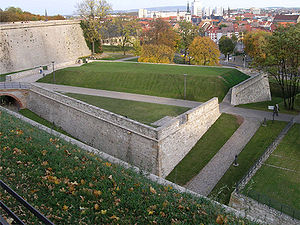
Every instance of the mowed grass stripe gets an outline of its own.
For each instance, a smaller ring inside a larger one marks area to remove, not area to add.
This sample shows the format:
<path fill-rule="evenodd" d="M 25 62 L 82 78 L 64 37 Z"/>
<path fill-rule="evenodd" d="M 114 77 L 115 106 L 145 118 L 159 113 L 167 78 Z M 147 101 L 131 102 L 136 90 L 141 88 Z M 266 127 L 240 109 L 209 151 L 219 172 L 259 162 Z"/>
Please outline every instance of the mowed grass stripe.
<path fill-rule="evenodd" d="M 188 154 L 185 157 L 174 169 L 167 177 L 167 179 L 180 185 L 184 185 L 200 172 L 206 165 L 214 156 L 227 141 L 238 128 L 239 126 L 237 119 L 235 116 L 227 114 L 222 114 L 219 118 L 201 138 Z"/>
<path fill-rule="evenodd" d="M 284 156 L 285 157 L 280 158 L 272 156 L 265 162 L 269 164 L 282 167 L 297 171 L 298 172 L 288 171 L 284 170 L 267 166 L 263 166 L 256 174 L 251 181 L 247 187 L 248 188 L 250 187 L 255 193 L 259 193 L 267 196 L 272 199 L 281 203 L 292 207 L 296 209 L 300 212 L 300 163 L 296 160 L 300 160 L 300 124 L 295 124 L 290 130 L 276 149 L 272 154 Z M 300 214 L 298 216 L 300 219 Z M 257 198 L 257 196 L 253 196 Z"/>
<path fill-rule="evenodd" d="M 66 68 L 56 72 L 56 83 L 66 85 L 91 88 L 117 91 L 157 96 L 175 98 L 183 98 L 183 88 L 184 78 L 183 74 L 188 74 L 187 79 L 187 100 L 206 101 L 214 97 L 219 97 L 220 101 L 224 97 L 229 89 L 236 84 L 248 78 L 248 76 L 234 69 L 225 68 L 205 67 L 166 65 L 149 64 L 118 62 L 93 62 L 80 67 Z M 52 76 L 51 74 L 39 80 L 39 82 L 52 83 Z"/>
<path fill-rule="evenodd" d="M 136 121 L 150 125 L 151 123 L 156 121 L 166 116 L 175 117 L 183 113 L 189 109 L 189 108 L 174 106 L 158 104 L 142 102 L 125 100 L 103 97 L 86 95 L 70 93 L 66 93 L 67 96 L 83 101 L 87 103 L 98 107 L 115 113 L 121 115 L 125 116 Z"/>
<path fill-rule="evenodd" d="M 238 160 L 239 166 L 235 168 L 232 164 L 210 194 L 210 197 L 216 198 L 216 200 L 222 203 L 227 204 L 229 203 L 231 193 L 234 189 L 237 182 L 243 178 L 243 177 L 249 170 L 264 152 L 267 148 L 276 138 L 285 126 L 287 122 L 282 122 L 276 121 L 273 123 L 272 121 L 268 121 L 266 127 L 261 126 L 242 151 L 238 156 Z"/>

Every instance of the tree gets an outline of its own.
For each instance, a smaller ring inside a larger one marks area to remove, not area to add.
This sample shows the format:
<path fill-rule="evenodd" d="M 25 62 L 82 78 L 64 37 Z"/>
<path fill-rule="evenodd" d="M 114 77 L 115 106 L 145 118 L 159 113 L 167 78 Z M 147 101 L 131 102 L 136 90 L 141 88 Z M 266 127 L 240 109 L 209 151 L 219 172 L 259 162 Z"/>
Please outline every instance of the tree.
<path fill-rule="evenodd" d="M 260 65 L 265 59 L 266 58 L 265 47 L 267 43 L 267 36 L 268 38 L 271 34 L 271 33 L 259 30 L 260 31 L 255 31 L 247 33 L 244 38 L 245 51 L 253 60 L 253 64 L 256 65 Z"/>
<path fill-rule="evenodd" d="M 195 37 L 200 35 L 200 32 L 198 28 L 190 22 L 186 21 L 183 21 L 179 22 L 179 27 L 178 32 L 181 38 L 180 39 L 180 49 L 184 50 L 183 51 L 184 57 L 184 62 L 186 62 L 186 57 L 188 53 L 188 48 L 194 39 Z"/>
<path fill-rule="evenodd" d="M 123 51 L 124 56 L 126 53 L 126 46 L 130 45 L 128 44 L 133 44 L 134 39 L 138 36 L 139 30 L 139 25 L 137 21 L 133 19 L 128 19 L 128 17 L 120 16 L 121 17 L 116 17 L 113 22 L 115 24 L 117 35 L 117 37 L 121 40 L 119 45 Z"/>
<path fill-rule="evenodd" d="M 170 63 L 173 61 L 174 55 L 174 49 L 171 48 L 171 47 L 164 45 L 145 44 L 145 45 L 142 46 L 141 54 L 139 60 L 139 62 L 161 63 Z"/>
<path fill-rule="evenodd" d="M 220 51 L 219 53 L 218 46 L 208 37 L 196 37 L 193 41 L 189 47 L 190 55 L 192 58 L 192 63 L 199 65 L 211 65 L 209 66 L 215 65 L 219 63 Z"/>
<path fill-rule="evenodd" d="M 92 53 L 92 54 L 96 53 L 101 52 L 102 48 L 101 42 L 100 25 L 97 21 L 98 20 L 85 20 L 81 22 L 81 26 L 84 32 L 84 36 L 87 42 L 89 47 L 91 47 Z M 95 47 L 97 44 L 97 50 Z"/>
<path fill-rule="evenodd" d="M 261 64 L 266 70 L 276 81 L 281 88 L 282 96 L 284 100 L 284 105 L 286 109 L 292 110 L 294 109 L 295 101 L 296 96 L 299 91 L 300 73 L 300 23 L 295 26 L 280 27 L 272 34 L 274 35 L 268 37 L 266 46 L 264 49 L 266 53 L 266 57 L 265 62 Z"/>
<path fill-rule="evenodd" d="M 219 41 L 219 48 L 222 54 L 223 53 L 225 55 L 228 60 L 229 60 L 229 55 L 233 53 L 235 46 L 235 45 L 232 40 L 232 39 L 229 38 L 225 36 L 222 36 Z"/>
<path fill-rule="evenodd" d="M 83 22 L 83 29 L 87 42 L 91 42 L 92 44 L 92 54 L 96 53 L 95 52 L 95 41 L 99 43 L 101 49 L 101 38 L 100 29 L 104 19 L 107 16 L 111 9 L 111 7 L 107 1 L 105 0 L 83 0 L 82 2 L 77 4 L 77 10 L 79 14 L 83 19 L 84 17 L 85 22 Z"/>
<path fill-rule="evenodd" d="M 145 44 L 160 45 L 164 45 L 169 47 L 173 49 L 177 48 L 179 40 L 179 36 L 177 34 L 167 22 L 161 19 L 155 19 L 150 25 L 150 29 L 146 30 L 143 35 L 144 42 Z"/>

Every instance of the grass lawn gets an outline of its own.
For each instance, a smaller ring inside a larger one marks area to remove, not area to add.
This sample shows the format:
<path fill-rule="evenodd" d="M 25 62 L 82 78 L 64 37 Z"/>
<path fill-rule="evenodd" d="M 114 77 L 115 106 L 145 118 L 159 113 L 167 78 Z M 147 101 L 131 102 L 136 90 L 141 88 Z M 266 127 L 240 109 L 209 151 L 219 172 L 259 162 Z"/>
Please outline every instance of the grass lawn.
<path fill-rule="evenodd" d="M 220 100 L 224 98 L 230 87 L 235 85 L 248 78 L 248 76 L 234 69 L 209 67 L 186 66 L 151 64 L 147 64 L 119 62 L 94 62 L 78 67 L 66 68 L 55 72 L 56 76 L 56 83 L 60 84 L 91 88 L 117 91 L 142 94 L 174 98 L 183 98 L 183 90 L 184 78 L 183 74 L 188 74 L 187 81 L 187 100 L 206 101 L 214 97 L 219 97 Z M 52 76 L 51 74 L 39 80 L 39 82 L 52 83 Z"/>
<path fill-rule="evenodd" d="M 71 137 L 73 137 L 69 135 L 69 134 L 60 128 L 56 126 L 52 123 L 42 118 L 33 112 L 28 109 L 23 109 L 19 110 L 19 113 L 24 116 L 32 120 L 45 126 L 63 134 Z"/>
<path fill-rule="evenodd" d="M 114 54 L 110 54 L 106 57 L 102 58 L 99 59 L 104 60 L 115 60 L 122 59 L 134 56 L 132 55 L 128 55 L 118 54 L 112 53 Z"/>
<path fill-rule="evenodd" d="M 284 138 L 277 148 L 265 163 L 258 171 L 246 187 L 245 193 L 251 197 L 261 202 L 269 204 L 276 209 L 281 210 L 281 204 L 290 207 L 283 207 L 283 211 L 289 215 L 293 215 L 292 207 L 296 210 L 295 215 L 300 220 L 300 124 L 295 124 Z M 270 198 L 272 202 L 269 202 Z"/>
<path fill-rule="evenodd" d="M 267 126 L 265 127 L 261 126 L 239 155 L 238 158 L 239 167 L 230 166 L 230 167 L 218 183 L 210 194 L 210 197 L 214 198 L 218 201 L 225 204 L 229 203 L 230 196 L 235 187 L 235 184 L 243 177 L 259 158 L 267 148 L 275 139 L 286 125 L 286 123 L 284 122 L 275 121 L 273 124 L 272 121 L 267 121 Z"/>
<path fill-rule="evenodd" d="M 93 154 L 89 154 L 75 146 L 58 139 L 3 112 L 0 115 L 0 178 L 25 199 L 56 224 L 169 224 L 173 223 L 190 224 L 215 224 L 219 215 L 227 215 L 228 224 L 254 224 L 241 218 L 237 218 L 226 214 L 223 209 L 207 200 L 194 197 L 188 194 L 180 194 L 169 186 L 162 186 L 150 181 L 143 176 L 132 171 L 104 161 Z M 26 224 L 38 224 L 35 218 L 26 210 L 18 204 L 7 193 L 0 189 L 0 199 L 12 209 Z M 1 215 L 7 216 L 1 209 Z"/>
<path fill-rule="evenodd" d="M 295 110 L 289 110 L 285 109 L 283 101 L 283 98 L 279 97 L 272 97 L 272 100 L 263 102 L 253 103 L 241 105 L 237 106 L 239 107 L 246 108 L 260 110 L 273 112 L 270 110 L 268 110 L 268 106 L 273 106 L 276 104 L 278 104 L 280 109 L 279 113 L 284 113 L 296 115 L 300 113 L 300 95 L 298 95 L 296 99 L 295 106 Z"/>
<path fill-rule="evenodd" d="M 118 46 L 106 45 L 102 45 L 102 48 L 103 52 L 123 52 L 123 50 Z M 127 51 L 133 50 L 133 47 L 125 47 L 126 48 L 126 52 Z"/>
<path fill-rule="evenodd" d="M 174 169 L 167 177 L 167 179 L 180 185 L 184 185 L 200 172 L 204 166 L 208 163 L 219 150 L 223 146 L 236 130 L 239 126 L 238 122 L 236 117 L 228 114 L 222 114 L 219 118 L 213 125 L 202 137 L 193 148 L 186 156 Z"/>
<path fill-rule="evenodd" d="M 150 125 L 152 123 L 166 116 L 170 116 L 175 117 L 190 109 L 188 108 L 157 104 L 141 102 L 125 100 L 109 98 L 96 96 L 85 95 L 79 94 L 67 93 L 66 95 L 71 97 L 85 102 L 98 107 L 102 108 L 120 115 L 122 115 L 142 123 Z"/>

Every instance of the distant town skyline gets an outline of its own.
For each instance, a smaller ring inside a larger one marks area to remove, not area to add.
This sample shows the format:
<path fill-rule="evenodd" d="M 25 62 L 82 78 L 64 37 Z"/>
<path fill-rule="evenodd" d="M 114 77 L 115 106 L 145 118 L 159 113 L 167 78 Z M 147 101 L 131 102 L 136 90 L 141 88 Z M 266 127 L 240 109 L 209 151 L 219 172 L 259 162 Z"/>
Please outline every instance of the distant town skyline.
<path fill-rule="evenodd" d="M 58 14 L 65 15 L 72 15 L 76 10 L 76 4 L 82 1 L 78 0 L 67 0 L 63 1 L 59 0 L 46 0 L 48 1 L 40 0 L 1 0 L 0 6 L 1 10 L 11 6 L 16 7 L 20 7 L 22 10 L 31 12 L 37 14 L 44 14 L 46 8 L 48 15 L 54 15 Z M 245 1 L 235 0 L 225 0 L 220 2 L 219 0 L 199 0 L 204 6 L 208 6 L 213 7 L 218 6 L 234 8 L 247 8 L 256 7 L 260 8 L 269 7 L 300 7 L 300 0 L 272 0 L 268 1 L 254 0 Z M 158 7 L 169 6 L 182 6 L 187 4 L 187 0 L 138 0 L 110 0 L 108 1 L 112 6 L 114 10 L 126 10 L 144 8 Z M 190 3 L 195 0 L 189 0 Z"/>

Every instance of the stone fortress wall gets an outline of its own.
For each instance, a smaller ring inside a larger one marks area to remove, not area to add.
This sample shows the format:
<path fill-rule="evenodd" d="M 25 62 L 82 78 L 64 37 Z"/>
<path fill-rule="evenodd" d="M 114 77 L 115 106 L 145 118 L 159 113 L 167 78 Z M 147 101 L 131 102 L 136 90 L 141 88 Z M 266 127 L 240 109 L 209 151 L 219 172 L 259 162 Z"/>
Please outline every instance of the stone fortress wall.
<path fill-rule="evenodd" d="M 78 21 L 38 21 L 40 22 L 16 23 L 4 24 L 0 25 L 0 74 L 2 74 L 35 68 L 44 65 L 49 65 L 54 60 L 56 65 L 68 62 L 74 62 L 80 57 L 90 55 L 90 51 L 87 46 L 83 36 L 83 32 Z"/>
<path fill-rule="evenodd" d="M 231 105 L 237 105 L 251 103 L 265 101 L 270 101 L 271 99 L 271 95 L 268 77 L 266 74 L 259 74 L 257 75 L 252 77 L 248 79 L 233 87 L 232 86 L 231 95 Z"/>
<path fill-rule="evenodd" d="M 218 100 L 214 98 L 207 102 L 177 117 L 160 127 L 156 128 L 145 125 L 138 122 L 110 112 L 58 93 L 47 90 L 36 85 L 32 85 L 29 92 L 27 103 L 27 108 L 49 121 L 53 122 L 74 137 L 100 150 L 124 161 L 162 177 L 166 177 L 193 147 L 201 137 L 218 118 L 220 116 Z"/>

